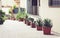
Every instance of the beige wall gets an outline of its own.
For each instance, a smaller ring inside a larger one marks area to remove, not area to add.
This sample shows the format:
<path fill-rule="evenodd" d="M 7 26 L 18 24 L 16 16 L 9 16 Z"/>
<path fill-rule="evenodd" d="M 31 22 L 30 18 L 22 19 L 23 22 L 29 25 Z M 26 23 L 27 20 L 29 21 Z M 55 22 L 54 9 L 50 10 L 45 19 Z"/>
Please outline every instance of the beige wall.
<path fill-rule="evenodd" d="M 56 8 L 50 7 L 48 5 L 48 0 L 41 0 L 40 3 L 41 1 L 41 6 L 39 8 L 39 15 L 40 15 L 42 19 L 47 18 L 51 19 L 53 23 L 53 27 L 52 30 L 56 32 L 59 32 L 60 34 L 60 8 Z"/>

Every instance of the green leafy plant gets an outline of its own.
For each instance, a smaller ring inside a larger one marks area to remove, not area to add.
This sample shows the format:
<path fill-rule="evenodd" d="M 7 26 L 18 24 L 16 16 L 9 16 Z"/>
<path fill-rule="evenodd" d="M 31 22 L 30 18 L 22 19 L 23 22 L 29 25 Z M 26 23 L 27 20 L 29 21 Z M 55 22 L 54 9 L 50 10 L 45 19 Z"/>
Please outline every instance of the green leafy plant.
<path fill-rule="evenodd" d="M 2 23 L 6 20 L 4 20 L 5 12 L 4 13 L 1 9 L 0 12 L 0 24 L 4 24 Z"/>
<path fill-rule="evenodd" d="M 43 23 L 41 19 L 38 19 L 37 22 L 38 25 L 41 26 L 43 25 Z"/>
<path fill-rule="evenodd" d="M 28 17 L 29 21 L 33 22 L 34 20 L 34 19 L 30 17 L 29 19 Z"/>
<path fill-rule="evenodd" d="M 16 6 L 16 5 L 14 5 L 13 7 L 15 10 Z"/>
<path fill-rule="evenodd" d="M 25 17 L 27 20 L 28 16 L 27 13 Z"/>
<path fill-rule="evenodd" d="M 27 14 L 25 13 L 18 13 L 16 17 L 17 19 L 21 18 L 25 18 Z"/>
<path fill-rule="evenodd" d="M 9 9 L 9 14 L 11 14 L 11 11 Z"/>
<path fill-rule="evenodd" d="M 36 21 L 33 21 L 34 24 L 36 24 Z"/>
<path fill-rule="evenodd" d="M 48 27 L 52 27 L 52 24 L 50 19 L 44 19 L 44 26 Z"/>
<path fill-rule="evenodd" d="M 18 12 L 16 17 L 18 19 L 22 18 L 25 19 L 27 15 L 27 13 L 25 12 L 25 8 L 24 9 L 22 8 Z M 22 9 L 23 9 L 23 10 Z"/>

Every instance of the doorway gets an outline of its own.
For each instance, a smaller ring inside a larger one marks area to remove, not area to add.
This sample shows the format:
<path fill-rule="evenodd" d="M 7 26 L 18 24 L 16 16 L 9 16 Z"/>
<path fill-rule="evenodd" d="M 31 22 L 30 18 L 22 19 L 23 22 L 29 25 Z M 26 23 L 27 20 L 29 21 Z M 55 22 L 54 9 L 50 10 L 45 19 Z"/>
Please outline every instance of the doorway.
<path fill-rule="evenodd" d="M 27 0 L 27 12 L 30 14 L 34 15 L 38 15 L 38 4 L 40 4 L 38 0 Z"/>

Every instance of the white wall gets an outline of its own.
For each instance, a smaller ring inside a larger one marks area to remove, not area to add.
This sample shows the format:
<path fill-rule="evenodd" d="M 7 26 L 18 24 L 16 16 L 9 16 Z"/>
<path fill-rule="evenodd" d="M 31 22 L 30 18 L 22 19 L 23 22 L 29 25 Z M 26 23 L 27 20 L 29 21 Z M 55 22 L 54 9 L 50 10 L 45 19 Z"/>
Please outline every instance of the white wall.
<path fill-rule="evenodd" d="M 40 1 L 41 3 L 39 10 L 41 11 L 39 11 L 39 15 L 40 15 L 42 19 L 47 18 L 51 19 L 53 23 L 53 27 L 52 30 L 56 32 L 59 32 L 60 34 L 60 8 L 56 8 L 50 7 L 48 5 L 48 0 L 42 0 Z"/>
<path fill-rule="evenodd" d="M 27 14 L 27 0 L 20 0 L 20 6 L 21 8 L 25 8 Z"/>
<path fill-rule="evenodd" d="M 2 1 L 2 5 L 6 6 L 6 5 L 10 6 L 14 6 L 15 4 L 14 0 L 0 0 Z"/>
<path fill-rule="evenodd" d="M 1 5 L 7 6 L 6 5 L 10 6 L 14 6 L 15 4 L 14 0 L 4 0 L 6 1 L 2 0 L 1 0 L 0 4 L 1 2 Z M 9 9 L 11 8 L 8 7 L 6 8 L 2 8 L 3 11 L 7 14 L 9 14 Z"/>
<path fill-rule="evenodd" d="M 27 9 L 27 0 L 20 0 L 20 7 Z"/>
<path fill-rule="evenodd" d="M 0 9 L 2 9 L 1 4 L 2 6 L 2 4 L 1 0 L 0 1 Z"/>
<path fill-rule="evenodd" d="M 48 4 L 48 0 L 40 0 L 40 4 L 41 2 L 39 9 L 38 7 L 39 15 L 40 16 L 36 15 L 38 16 L 34 15 L 30 15 L 29 13 L 29 17 L 33 17 L 35 20 L 39 17 L 40 19 L 40 17 L 44 20 L 46 18 L 47 18 L 51 19 L 53 24 L 52 31 L 54 31 L 60 33 L 60 8 L 49 7 Z"/>

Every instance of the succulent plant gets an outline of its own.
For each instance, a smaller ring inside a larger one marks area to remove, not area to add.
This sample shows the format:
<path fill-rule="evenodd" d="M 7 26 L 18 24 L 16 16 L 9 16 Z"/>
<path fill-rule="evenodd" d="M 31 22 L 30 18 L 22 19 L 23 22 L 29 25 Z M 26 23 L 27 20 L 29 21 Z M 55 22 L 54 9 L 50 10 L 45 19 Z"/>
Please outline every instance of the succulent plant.
<path fill-rule="evenodd" d="M 43 23 L 41 19 L 40 17 L 37 21 L 37 23 L 40 27 L 41 25 L 42 27 Z"/>
<path fill-rule="evenodd" d="M 52 27 L 52 24 L 50 19 L 44 19 L 44 26 L 48 27 Z"/>

